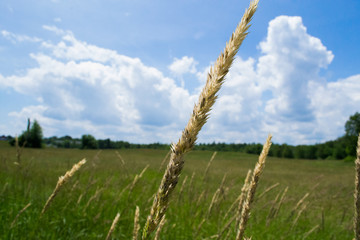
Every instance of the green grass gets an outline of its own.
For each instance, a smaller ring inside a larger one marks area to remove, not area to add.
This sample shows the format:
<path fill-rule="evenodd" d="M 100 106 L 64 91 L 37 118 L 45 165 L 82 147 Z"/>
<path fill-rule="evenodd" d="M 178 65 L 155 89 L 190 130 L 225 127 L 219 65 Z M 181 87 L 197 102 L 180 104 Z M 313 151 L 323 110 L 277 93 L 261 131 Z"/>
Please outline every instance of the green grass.
<path fill-rule="evenodd" d="M 167 152 L 162 150 L 118 150 L 126 163 L 124 167 L 114 150 L 102 150 L 52 149 L 24 149 L 21 160 L 21 169 L 16 163 L 16 150 L 3 142 L 0 146 L 0 239 L 104 239 L 117 212 L 121 214 L 119 223 L 113 234 L 113 239 L 131 239 L 132 235 L 134 214 L 136 205 L 140 206 L 140 223 L 142 227 L 150 210 L 153 195 L 159 186 L 165 166 L 159 171 L 160 163 Z M 268 158 L 265 169 L 260 181 L 245 236 L 255 239 L 303 239 L 313 227 L 318 226 L 306 239 L 352 239 L 352 234 L 354 168 L 352 163 L 340 161 L 320 161 Z M 239 194 L 248 169 L 253 168 L 257 160 L 257 156 L 248 154 L 229 152 L 219 152 L 210 167 L 208 177 L 203 182 L 203 174 L 213 152 L 195 151 L 187 154 L 184 168 L 166 215 L 167 222 L 162 230 L 161 239 L 206 239 L 216 235 L 234 213 L 224 220 L 224 215 Z M 84 157 L 89 160 L 60 191 L 45 214 L 40 219 L 40 212 L 55 186 L 58 178 Z M 224 193 L 195 236 L 199 225 L 207 213 L 213 194 L 219 186 L 224 175 L 227 174 Z M 277 195 L 282 192 L 288 185 L 289 189 L 277 216 L 269 221 L 267 217 Z M 307 193 L 311 194 L 304 202 L 307 206 L 300 216 L 296 225 L 291 227 L 300 209 L 291 216 L 291 212 L 295 205 Z M 143 176 L 136 184 L 132 192 L 122 191 L 147 164 L 151 165 Z M 9 227 L 20 210 L 30 202 L 31 206 L 19 216 L 13 228 Z M 261 199 L 257 198 L 267 187 L 279 182 L 277 187 L 267 193 Z M 181 198 L 179 200 L 179 191 L 186 174 L 188 178 Z M 235 228 L 234 224 L 229 228 L 231 240 L 235 238 Z M 101 190 L 98 196 L 89 202 L 97 190 Z M 193 172 L 195 176 L 191 187 L 190 182 Z M 227 230 L 221 239 L 226 239 Z M 204 197 L 198 200 L 202 191 Z"/>

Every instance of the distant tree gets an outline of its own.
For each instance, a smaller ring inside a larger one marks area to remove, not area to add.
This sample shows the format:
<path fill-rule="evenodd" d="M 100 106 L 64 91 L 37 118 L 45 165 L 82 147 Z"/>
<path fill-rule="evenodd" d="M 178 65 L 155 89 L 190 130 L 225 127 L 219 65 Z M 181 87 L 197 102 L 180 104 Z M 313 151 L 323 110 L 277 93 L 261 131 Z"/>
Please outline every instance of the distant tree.
<path fill-rule="evenodd" d="M 82 135 L 81 142 L 81 148 L 84 149 L 97 149 L 98 147 L 97 141 L 96 140 L 92 135 L 88 134 L 86 135 Z"/>
<path fill-rule="evenodd" d="M 283 144 L 282 147 L 282 157 L 287 158 L 294 158 L 294 153 L 293 155 L 292 147 L 288 146 L 290 145 Z"/>
<path fill-rule="evenodd" d="M 37 121 L 38 120 L 34 120 L 34 122 L 31 126 L 30 121 L 30 119 L 28 119 L 28 125 L 27 130 L 22 133 L 18 138 L 19 147 L 20 146 L 22 146 L 36 148 L 41 148 L 42 146 L 43 136 L 42 129 L 40 125 Z M 11 139 L 13 140 L 9 142 L 13 147 L 15 144 L 15 139 Z"/>
<path fill-rule="evenodd" d="M 346 136 L 358 136 L 360 132 L 360 113 L 356 112 L 354 115 L 350 116 L 348 121 L 346 122 L 345 127 Z"/>
<path fill-rule="evenodd" d="M 42 142 L 43 136 L 42 129 L 39 123 L 35 120 L 30 129 L 27 141 L 28 141 L 29 147 L 36 148 L 41 148 L 42 146 Z"/>

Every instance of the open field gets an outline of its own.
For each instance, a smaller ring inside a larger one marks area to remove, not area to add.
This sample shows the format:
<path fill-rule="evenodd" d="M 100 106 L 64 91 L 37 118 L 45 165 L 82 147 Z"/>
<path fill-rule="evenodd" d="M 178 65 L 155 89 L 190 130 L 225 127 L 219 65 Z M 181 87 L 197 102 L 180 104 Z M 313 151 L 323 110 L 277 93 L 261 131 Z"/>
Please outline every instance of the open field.
<path fill-rule="evenodd" d="M 16 149 L 9 147 L 7 143 L 0 143 L 0 239 L 104 239 L 117 213 L 120 212 L 120 219 L 112 235 L 113 239 L 132 239 L 136 205 L 140 207 L 140 223 L 142 228 L 149 213 L 152 202 L 152 197 L 159 185 L 165 168 L 161 163 L 167 152 L 162 150 L 118 150 L 125 164 L 121 160 L 115 150 L 41 149 L 23 149 L 20 165 L 16 165 Z M 353 163 L 338 161 L 320 161 L 279 159 L 269 157 L 260 181 L 245 236 L 255 239 L 352 239 L 354 167 Z M 235 239 L 235 221 L 227 228 L 223 227 L 235 215 L 236 209 L 227 214 L 229 208 L 239 195 L 248 169 L 253 169 L 257 159 L 256 155 L 231 152 L 218 152 L 204 180 L 204 172 L 213 152 L 195 151 L 186 155 L 184 168 L 166 215 L 166 221 L 160 235 L 160 239 L 217 239 L 217 235 L 222 232 L 220 239 Z M 60 176 L 83 158 L 87 158 L 87 163 L 65 184 L 41 218 L 40 213 L 45 203 L 52 192 Z M 149 166 L 140 178 L 135 179 L 148 164 Z M 219 193 L 212 205 L 211 202 L 217 189 Z M 18 214 L 28 203 L 32 204 L 18 216 Z M 279 183 L 275 187 L 263 194 L 270 186 Z M 283 194 L 287 186 L 289 191 Z"/>

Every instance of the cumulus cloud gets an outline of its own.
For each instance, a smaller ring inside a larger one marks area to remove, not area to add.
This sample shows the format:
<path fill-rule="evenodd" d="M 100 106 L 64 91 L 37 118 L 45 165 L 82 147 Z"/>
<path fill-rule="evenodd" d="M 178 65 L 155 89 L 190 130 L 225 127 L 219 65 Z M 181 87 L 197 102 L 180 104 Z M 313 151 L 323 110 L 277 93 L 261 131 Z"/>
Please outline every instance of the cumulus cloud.
<path fill-rule="evenodd" d="M 284 142 L 292 144 L 307 144 L 334 139 L 343 134 L 343 127 L 348 116 L 358 110 L 360 102 L 357 92 L 360 86 L 359 75 L 335 82 L 327 82 L 320 74 L 320 70 L 326 68 L 335 56 L 321 42 L 321 40 L 307 33 L 306 27 L 303 25 L 301 17 L 280 16 L 269 22 L 267 38 L 258 45 L 262 54 L 257 60 L 250 58 L 246 60 L 238 58 L 230 71 L 218 102 L 215 106 L 213 116 L 210 120 L 207 131 L 202 139 L 214 138 L 219 141 L 250 142 L 257 142 L 261 141 L 260 135 L 264 140 L 267 133 L 273 133 L 275 142 Z"/>
<path fill-rule="evenodd" d="M 43 28 L 58 35 L 59 40 L 55 42 L 39 40 L 41 51 L 29 55 L 38 65 L 9 76 L 0 76 L 0 86 L 34 98 L 38 104 L 25 106 L 20 110 L 9 113 L 15 124 L 23 123 L 27 117 L 36 118 L 44 127 L 46 135 L 59 135 L 71 134 L 77 136 L 87 133 L 93 134 L 97 137 L 107 137 L 135 142 L 168 142 L 176 140 L 187 121 L 202 85 L 204 84 L 209 67 L 202 70 L 197 69 L 197 61 L 191 57 L 176 58 L 168 67 L 171 78 L 155 68 L 145 65 L 139 58 L 131 58 L 120 54 L 113 50 L 102 48 L 77 39 L 72 32 L 63 30 L 53 26 L 43 26 Z M 344 131 L 343 127 L 347 117 L 357 111 L 360 104 L 360 75 L 350 76 L 335 82 L 329 82 L 320 74 L 332 61 L 334 54 L 322 44 L 321 40 L 309 34 L 300 17 L 280 16 L 269 22 L 267 37 L 258 45 L 261 57 L 244 59 L 237 57 L 228 75 L 208 122 L 199 137 L 199 142 L 263 142 L 268 133 L 273 133 L 275 142 L 294 144 L 307 144 L 330 140 L 342 135 Z M 182 84 L 178 84 L 173 78 L 183 80 L 183 76 L 188 74 L 199 79 L 194 94 Z M 19 36 L 9 33 L 4 33 L 8 36 Z M 23 126 L 15 125 L 19 130 Z"/>
<path fill-rule="evenodd" d="M 195 61 L 193 57 L 191 57 L 185 56 L 180 59 L 175 58 L 172 64 L 170 66 L 169 64 L 169 69 L 173 74 L 178 75 L 182 75 L 186 73 L 191 73 L 193 74 L 197 72 L 196 67 L 196 65 L 199 63 Z"/>
<path fill-rule="evenodd" d="M 42 42 L 43 47 L 48 53 L 37 53 L 31 54 L 31 58 L 36 61 L 38 66 L 26 70 L 23 75 L 0 76 L 1 85 L 11 88 L 20 93 L 31 96 L 35 99 L 41 99 L 41 105 L 24 107 L 19 113 L 13 112 L 9 115 L 15 118 L 23 118 L 30 115 L 44 122 L 50 132 L 54 132 L 51 126 L 60 126 L 64 131 L 72 129 L 70 123 L 81 128 L 83 133 L 88 132 L 100 136 L 114 135 L 117 130 L 117 138 L 137 135 L 138 139 L 132 141 L 139 142 L 155 141 L 152 134 L 159 128 L 167 128 L 185 124 L 191 110 L 195 97 L 190 95 L 188 91 L 176 85 L 173 79 L 166 77 L 157 69 L 144 65 L 140 59 L 127 57 L 119 54 L 115 51 L 98 47 L 76 39 L 73 34 L 53 27 L 45 27 L 57 34 L 61 35 L 61 39 L 58 43 Z M 168 131 L 156 134 L 158 141 L 170 141 L 168 134 L 175 131 Z"/>

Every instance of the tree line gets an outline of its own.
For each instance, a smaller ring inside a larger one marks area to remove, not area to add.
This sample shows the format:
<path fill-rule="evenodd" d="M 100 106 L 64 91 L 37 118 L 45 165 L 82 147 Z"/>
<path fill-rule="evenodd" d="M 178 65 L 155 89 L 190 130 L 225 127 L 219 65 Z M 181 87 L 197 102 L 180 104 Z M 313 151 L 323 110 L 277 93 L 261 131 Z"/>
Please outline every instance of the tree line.
<path fill-rule="evenodd" d="M 356 155 L 357 138 L 360 131 L 360 113 L 353 114 L 345 124 L 345 134 L 337 139 L 323 143 L 311 145 L 299 145 L 295 146 L 284 144 L 278 144 L 274 143 L 270 149 L 269 156 L 284 158 L 309 159 L 340 159 L 353 160 Z M 35 120 L 31 125 L 29 119 L 27 129 L 18 138 L 18 146 L 38 148 L 44 146 L 62 148 L 98 149 L 138 149 L 142 148 L 151 149 L 169 149 L 169 144 L 160 143 L 140 144 L 130 143 L 126 141 L 114 141 L 110 139 L 95 139 L 95 137 L 89 134 L 82 135 L 82 138 L 73 138 L 70 136 L 43 138 L 42 130 L 39 123 Z M 194 150 L 223 151 L 230 151 L 247 153 L 252 154 L 260 154 L 262 149 L 262 144 L 256 143 L 214 143 L 200 143 L 195 145 Z M 15 138 L 9 137 L 10 144 L 14 146 L 16 143 Z"/>

